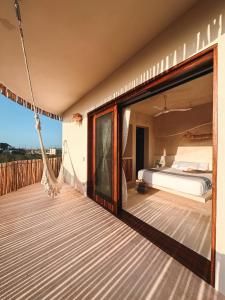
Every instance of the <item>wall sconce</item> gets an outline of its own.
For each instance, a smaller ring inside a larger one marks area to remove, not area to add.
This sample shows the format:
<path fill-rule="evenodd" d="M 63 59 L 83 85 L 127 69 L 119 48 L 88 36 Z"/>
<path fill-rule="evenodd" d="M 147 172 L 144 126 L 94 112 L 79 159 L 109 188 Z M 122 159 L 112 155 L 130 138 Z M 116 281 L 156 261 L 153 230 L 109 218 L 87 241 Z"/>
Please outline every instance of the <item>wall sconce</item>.
<path fill-rule="evenodd" d="M 73 113 L 72 120 L 72 121 L 78 124 L 81 124 L 83 119 L 82 115 L 78 113 L 74 114 Z"/>

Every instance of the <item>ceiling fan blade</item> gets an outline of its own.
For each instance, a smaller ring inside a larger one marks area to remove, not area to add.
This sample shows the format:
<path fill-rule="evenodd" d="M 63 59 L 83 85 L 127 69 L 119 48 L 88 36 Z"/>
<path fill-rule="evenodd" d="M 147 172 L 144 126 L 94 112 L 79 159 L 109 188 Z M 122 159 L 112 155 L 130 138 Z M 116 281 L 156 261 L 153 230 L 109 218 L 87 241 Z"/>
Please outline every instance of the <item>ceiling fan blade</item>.
<path fill-rule="evenodd" d="M 181 110 L 183 111 L 187 111 L 192 110 L 191 106 L 190 108 L 185 108 Z"/>
<path fill-rule="evenodd" d="M 157 117 L 163 114 L 166 114 L 170 112 L 170 110 L 164 110 L 154 115 L 154 117 Z"/>
<path fill-rule="evenodd" d="M 177 108 L 173 109 L 169 109 L 170 112 L 179 112 L 180 110 L 180 112 L 184 111 L 188 111 L 193 109 L 191 108 Z"/>
<path fill-rule="evenodd" d="M 163 109 L 157 106 L 153 106 L 153 108 L 161 111 Z"/>
<path fill-rule="evenodd" d="M 182 112 L 191 110 L 193 108 L 187 108 L 181 109 L 183 108 L 179 108 L 175 109 L 167 109 L 160 112 L 153 116 L 156 117 L 157 117 L 163 114 L 166 114 L 172 112 Z"/>
<path fill-rule="evenodd" d="M 153 117 L 157 117 L 163 114 L 165 112 L 162 111 L 158 113 L 153 116 Z"/>

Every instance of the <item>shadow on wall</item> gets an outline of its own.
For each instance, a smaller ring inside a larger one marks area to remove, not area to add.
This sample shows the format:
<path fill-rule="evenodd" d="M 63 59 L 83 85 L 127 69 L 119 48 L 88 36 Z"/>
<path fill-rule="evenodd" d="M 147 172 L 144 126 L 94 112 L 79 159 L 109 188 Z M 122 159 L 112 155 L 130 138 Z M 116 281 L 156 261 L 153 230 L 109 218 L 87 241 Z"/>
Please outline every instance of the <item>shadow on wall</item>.
<path fill-rule="evenodd" d="M 157 37 L 147 46 L 132 59 L 138 61 L 141 54 L 147 57 L 151 53 L 157 53 L 158 58 L 155 58 L 155 62 L 135 78 L 108 97 L 104 102 L 109 101 L 147 81 L 183 61 L 213 44 L 218 38 L 225 33 L 225 25 L 223 21 L 224 17 L 222 13 L 218 12 L 215 16 L 211 15 L 208 24 L 201 25 L 202 20 L 206 14 L 208 17 L 208 15 L 212 5 L 214 5 L 213 1 L 208 1 L 208 5 L 205 1 L 200 1 L 198 8 L 194 7 L 195 11 L 195 17 L 202 16 L 196 23 L 196 25 L 193 29 L 194 35 L 187 41 L 181 39 L 178 46 L 165 55 L 163 47 L 159 48 L 160 42 L 163 46 L 170 36 L 171 37 L 170 44 L 173 45 L 178 43 L 175 37 L 180 36 L 180 19 L 174 23 L 174 26 L 170 27 Z M 182 22 L 181 20 L 183 36 L 185 36 L 186 31 L 192 26 L 189 19 L 184 16 Z M 218 7 L 224 10 L 222 6 L 224 1 L 214 1 L 222 3 Z M 114 75 L 119 75 L 119 71 L 114 73 Z M 129 66 L 124 65 L 125 68 L 129 68 Z M 177 35 L 173 33 L 177 30 Z M 143 66 L 145 68 L 144 63 Z M 147 62 L 140 62 L 143 63 Z"/>
<path fill-rule="evenodd" d="M 121 95 L 143 83 L 153 78 L 184 60 L 201 51 L 218 41 L 216 40 L 225 33 L 224 14 L 224 1 L 221 0 L 215 1 L 204 0 L 197 3 L 193 8 L 154 39 L 131 59 L 117 70 L 108 78 L 101 83 L 79 102 L 79 108 L 80 112 L 85 114 L 103 104 Z"/>
<path fill-rule="evenodd" d="M 155 147 L 155 159 L 165 161 L 166 166 L 170 166 L 174 160 L 189 161 L 205 162 L 209 163 L 210 169 L 212 164 L 212 103 L 195 107 L 191 111 L 181 112 L 171 112 L 170 114 L 161 116 L 154 121 Z M 192 140 L 192 134 L 194 138 Z"/>
<path fill-rule="evenodd" d="M 84 183 L 81 182 L 76 174 L 72 159 L 71 158 L 70 151 L 69 149 L 67 140 L 64 140 L 63 145 L 63 161 L 67 160 L 68 161 L 69 161 L 71 168 L 70 168 L 72 171 L 72 175 L 71 172 L 65 167 L 63 167 L 63 173 L 65 182 L 75 187 L 76 190 L 85 195 L 86 195 L 86 187 L 87 183 L 86 182 Z"/>

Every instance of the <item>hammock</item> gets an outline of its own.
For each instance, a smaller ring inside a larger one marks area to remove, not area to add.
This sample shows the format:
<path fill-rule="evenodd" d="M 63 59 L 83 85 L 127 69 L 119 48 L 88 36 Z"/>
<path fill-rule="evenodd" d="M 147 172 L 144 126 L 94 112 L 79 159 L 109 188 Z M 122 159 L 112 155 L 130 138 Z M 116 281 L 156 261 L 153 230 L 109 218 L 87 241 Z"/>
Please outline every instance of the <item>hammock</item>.
<path fill-rule="evenodd" d="M 41 183 L 45 187 L 45 191 L 47 192 L 49 196 L 53 198 L 54 197 L 60 192 L 62 186 L 63 180 L 63 167 L 64 153 L 62 157 L 62 162 L 58 178 L 56 178 L 47 157 L 43 142 L 41 131 L 41 125 L 38 110 L 35 104 L 35 100 L 33 90 L 30 73 L 29 68 L 26 51 L 25 47 L 24 38 L 22 27 L 22 23 L 19 4 L 17 0 L 15 0 L 14 3 L 19 30 L 20 35 L 21 43 L 26 69 L 29 85 L 31 97 L 33 103 L 34 109 L 34 114 L 35 122 L 39 140 L 43 163 L 43 173 Z"/>

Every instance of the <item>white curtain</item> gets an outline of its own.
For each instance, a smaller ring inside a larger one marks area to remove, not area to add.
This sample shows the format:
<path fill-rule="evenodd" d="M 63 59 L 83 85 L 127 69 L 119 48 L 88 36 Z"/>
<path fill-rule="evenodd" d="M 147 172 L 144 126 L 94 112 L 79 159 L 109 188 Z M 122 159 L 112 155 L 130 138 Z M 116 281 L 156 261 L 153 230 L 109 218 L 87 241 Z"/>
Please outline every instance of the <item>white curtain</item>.
<path fill-rule="evenodd" d="M 123 133 L 122 140 L 122 158 L 124 155 L 127 143 L 129 129 L 130 115 L 131 112 L 129 107 L 127 107 L 123 112 L 123 126 L 122 135 Z M 123 208 L 125 208 L 127 204 L 127 185 L 125 173 L 123 167 L 122 169 L 122 204 Z"/>

